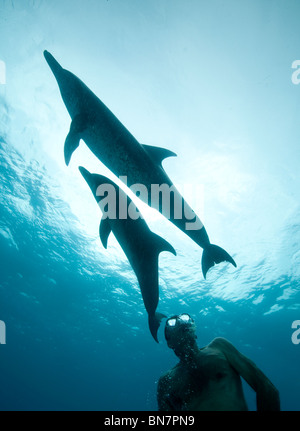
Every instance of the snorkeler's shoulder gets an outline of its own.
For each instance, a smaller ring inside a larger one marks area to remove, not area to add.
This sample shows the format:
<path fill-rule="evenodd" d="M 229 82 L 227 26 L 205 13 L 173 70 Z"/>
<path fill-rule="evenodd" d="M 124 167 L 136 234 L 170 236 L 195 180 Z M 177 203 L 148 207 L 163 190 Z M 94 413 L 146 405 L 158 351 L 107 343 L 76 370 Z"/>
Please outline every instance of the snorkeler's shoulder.
<path fill-rule="evenodd" d="M 179 368 L 179 363 L 177 364 L 163 374 L 162 375 L 159 379 L 159 384 L 163 386 L 171 381 L 176 374 Z"/>
<path fill-rule="evenodd" d="M 224 355 L 227 359 L 231 361 L 233 358 L 237 358 L 242 356 L 241 354 L 231 342 L 226 339 L 222 337 L 218 337 L 214 339 L 213 339 L 211 343 L 207 346 L 210 348 Z"/>
<path fill-rule="evenodd" d="M 226 339 L 222 337 L 216 337 L 208 344 L 207 348 L 213 348 L 222 349 L 227 347 L 232 344 Z"/>

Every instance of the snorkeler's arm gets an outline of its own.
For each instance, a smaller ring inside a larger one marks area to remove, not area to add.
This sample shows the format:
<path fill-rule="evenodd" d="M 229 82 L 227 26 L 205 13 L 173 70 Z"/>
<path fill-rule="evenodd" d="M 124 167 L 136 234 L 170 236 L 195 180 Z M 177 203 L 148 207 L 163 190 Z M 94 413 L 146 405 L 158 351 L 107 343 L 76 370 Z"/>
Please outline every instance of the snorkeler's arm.
<path fill-rule="evenodd" d="M 158 410 L 161 411 L 173 411 L 173 409 L 169 402 L 168 392 L 167 385 L 167 376 L 165 375 L 160 378 L 158 382 L 157 393 Z"/>
<path fill-rule="evenodd" d="M 254 362 L 239 352 L 230 342 L 223 338 L 216 338 L 211 344 L 211 346 L 220 350 L 225 356 L 230 364 L 236 371 L 253 389 L 256 393 L 257 411 L 280 411 L 280 402 L 279 393 L 275 386 L 271 382 L 260 369 L 256 366 Z"/>

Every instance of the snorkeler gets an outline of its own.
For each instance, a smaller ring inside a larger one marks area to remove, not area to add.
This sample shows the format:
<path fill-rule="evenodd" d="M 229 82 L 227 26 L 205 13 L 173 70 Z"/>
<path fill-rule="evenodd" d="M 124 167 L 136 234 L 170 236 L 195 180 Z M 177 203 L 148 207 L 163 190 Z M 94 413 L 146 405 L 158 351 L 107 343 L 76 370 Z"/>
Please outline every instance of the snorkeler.
<path fill-rule="evenodd" d="M 218 337 L 205 347 L 199 348 L 196 342 L 196 327 L 193 319 L 187 313 L 169 318 L 166 322 L 165 336 L 169 348 L 173 349 L 180 362 L 159 379 L 157 392 L 158 410 L 163 411 L 248 411 L 242 387 L 241 377 L 251 386 L 256 393 L 257 411 L 280 411 L 280 405 L 279 392 L 271 382 L 253 362 L 242 354 L 226 339 Z"/>

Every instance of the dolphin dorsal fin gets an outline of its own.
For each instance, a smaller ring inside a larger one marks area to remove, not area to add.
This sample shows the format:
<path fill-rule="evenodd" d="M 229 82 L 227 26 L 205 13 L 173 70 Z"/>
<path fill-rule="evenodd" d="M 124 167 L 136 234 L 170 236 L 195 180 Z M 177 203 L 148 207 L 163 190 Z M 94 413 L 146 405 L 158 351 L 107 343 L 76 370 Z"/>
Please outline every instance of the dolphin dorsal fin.
<path fill-rule="evenodd" d="M 107 248 L 107 243 L 109 235 L 111 231 L 111 227 L 109 222 L 109 218 L 105 217 L 107 218 L 102 218 L 100 223 L 99 230 L 99 235 L 102 243 L 105 249 Z"/>
<path fill-rule="evenodd" d="M 167 251 L 175 255 L 176 257 L 176 252 L 172 245 L 164 239 L 158 235 L 152 232 L 152 242 L 155 246 L 156 250 L 157 250 L 158 254 L 164 251 Z"/>
<path fill-rule="evenodd" d="M 142 145 L 145 150 L 151 158 L 153 161 L 161 166 L 162 161 L 166 158 L 168 157 L 172 157 L 177 156 L 174 152 L 170 151 L 170 150 L 159 147 L 156 147 L 148 145 Z"/>

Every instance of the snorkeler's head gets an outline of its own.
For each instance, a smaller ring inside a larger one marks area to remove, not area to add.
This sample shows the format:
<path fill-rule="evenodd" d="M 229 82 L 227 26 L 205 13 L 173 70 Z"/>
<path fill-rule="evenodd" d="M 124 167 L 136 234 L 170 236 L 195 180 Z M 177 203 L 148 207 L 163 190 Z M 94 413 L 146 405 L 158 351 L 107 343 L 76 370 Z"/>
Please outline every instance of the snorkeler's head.
<path fill-rule="evenodd" d="M 168 346 L 174 350 L 179 347 L 188 347 L 189 344 L 193 344 L 196 339 L 196 326 L 194 321 L 189 314 L 185 313 L 184 314 L 176 315 L 171 317 L 167 319 L 165 327 L 165 336 Z"/>

